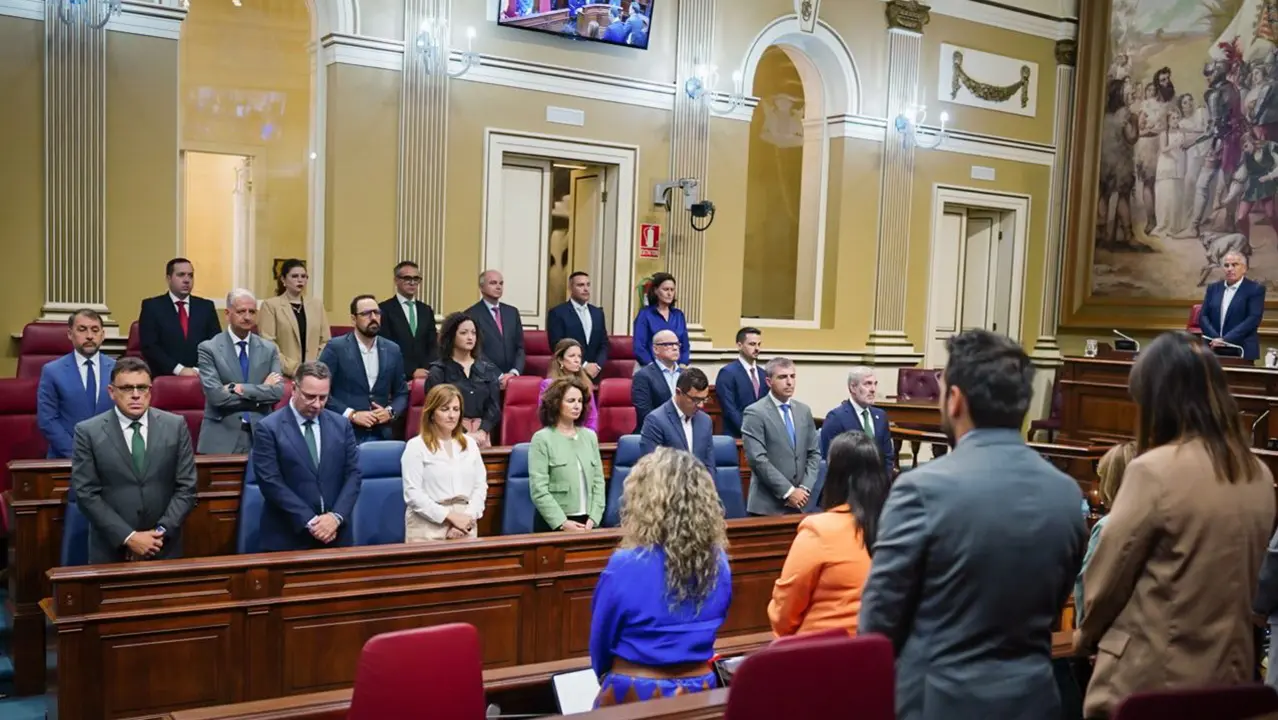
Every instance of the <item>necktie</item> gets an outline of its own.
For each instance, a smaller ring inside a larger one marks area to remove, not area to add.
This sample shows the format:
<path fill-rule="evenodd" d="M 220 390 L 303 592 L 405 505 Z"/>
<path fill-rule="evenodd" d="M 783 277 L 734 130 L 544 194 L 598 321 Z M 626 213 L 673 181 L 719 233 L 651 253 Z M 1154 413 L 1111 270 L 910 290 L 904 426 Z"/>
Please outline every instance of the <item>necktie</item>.
<path fill-rule="evenodd" d="M 864 434 L 870 439 L 873 440 L 875 435 L 871 415 L 868 408 L 863 408 L 861 414 L 862 425 Z"/>
<path fill-rule="evenodd" d="M 178 319 L 184 337 L 189 336 L 189 316 L 186 307 L 186 300 L 180 300 L 176 302 L 178 310 Z"/>
<path fill-rule="evenodd" d="M 249 382 L 249 359 L 247 353 L 247 341 L 239 341 L 235 344 L 239 347 L 239 362 L 244 382 Z"/>
<path fill-rule="evenodd" d="M 140 476 L 144 474 L 146 459 L 146 444 L 141 432 L 142 426 L 140 421 L 135 420 L 130 423 L 130 428 L 133 432 L 131 442 L 131 455 L 132 463 L 136 473 Z"/>
<path fill-rule="evenodd" d="M 578 315 L 583 328 L 585 339 L 589 342 L 592 330 L 590 314 L 587 306 L 578 306 L 577 309 Z"/>
<path fill-rule="evenodd" d="M 97 390 L 97 382 L 94 367 L 94 362 L 91 360 L 85 360 L 86 371 L 85 392 L 91 411 L 96 410 Z"/>
<path fill-rule="evenodd" d="M 503 329 L 500 311 L 500 306 L 496 307 L 492 307 L 491 309 L 497 329 L 500 334 L 504 335 L 504 329 Z"/>
<path fill-rule="evenodd" d="M 751 382 L 755 399 L 759 398 L 760 385 L 757 372 L 754 368 L 748 368 L 747 372 Z"/>
<path fill-rule="evenodd" d="M 782 403 L 780 407 L 788 434 L 792 447 L 797 446 L 797 440 L 795 428 L 790 411 L 790 405 L 787 403 Z"/>
<path fill-rule="evenodd" d="M 418 321 L 416 311 L 415 302 L 410 300 L 410 301 L 405 302 L 406 311 L 411 335 L 416 336 L 418 325 Z"/>
<path fill-rule="evenodd" d="M 319 458 L 315 433 L 314 428 L 314 420 L 307 420 L 304 424 L 304 437 L 313 465 L 318 469 L 319 462 Z"/>

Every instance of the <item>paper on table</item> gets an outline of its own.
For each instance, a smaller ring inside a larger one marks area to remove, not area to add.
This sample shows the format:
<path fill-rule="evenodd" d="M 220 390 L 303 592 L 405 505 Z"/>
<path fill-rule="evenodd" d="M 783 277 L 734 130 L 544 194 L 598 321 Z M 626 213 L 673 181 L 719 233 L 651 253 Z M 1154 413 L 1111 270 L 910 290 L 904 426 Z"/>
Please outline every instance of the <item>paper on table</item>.
<path fill-rule="evenodd" d="M 600 687 L 597 677 L 590 668 L 578 671 L 560 674 L 552 676 L 552 683 L 555 693 L 560 713 L 565 715 L 591 712 Z"/>

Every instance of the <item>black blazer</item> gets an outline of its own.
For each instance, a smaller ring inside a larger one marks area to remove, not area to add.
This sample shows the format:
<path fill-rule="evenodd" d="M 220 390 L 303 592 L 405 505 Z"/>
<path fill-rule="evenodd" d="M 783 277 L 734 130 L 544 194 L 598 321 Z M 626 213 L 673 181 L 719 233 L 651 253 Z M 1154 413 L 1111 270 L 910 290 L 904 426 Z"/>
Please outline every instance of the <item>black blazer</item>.
<path fill-rule="evenodd" d="M 450 358 L 437 360 L 428 368 L 430 372 L 425 384 L 425 391 L 429 392 L 436 385 L 451 384 L 458 389 L 462 397 L 462 418 L 467 419 L 480 418 L 480 428 L 492 436 L 501 421 L 502 405 L 500 382 L 500 372 L 495 365 L 481 358 L 474 363 L 468 377 L 457 362 Z"/>
<path fill-rule="evenodd" d="M 636 413 L 636 425 L 634 433 L 640 434 L 644 425 L 645 417 L 663 404 L 669 402 L 672 398 L 672 394 L 658 363 L 654 362 L 641 368 L 634 376 L 632 380 L 632 403 L 635 407 Z"/>
<path fill-rule="evenodd" d="M 552 352 L 560 340 L 567 338 L 574 339 L 583 346 L 583 363 L 594 363 L 602 367 L 606 363 L 609 349 L 607 327 L 602 309 L 593 305 L 587 305 L 592 321 L 592 336 L 586 339 L 584 328 L 572 302 L 568 301 L 552 308 L 548 314 L 548 340 Z"/>
<path fill-rule="evenodd" d="M 400 348 L 403 358 L 406 379 L 410 382 L 416 369 L 427 368 L 438 356 L 438 344 L 434 313 L 432 307 L 418 300 L 414 300 L 417 312 L 418 324 L 416 336 L 412 334 L 404 308 L 396 295 L 379 304 L 382 320 L 379 335 L 397 344 Z"/>
<path fill-rule="evenodd" d="M 478 324 L 482 341 L 481 354 L 504 374 L 513 370 L 520 374 L 524 373 L 525 363 L 525 353 L 522 323 L 517 309 L 504 303 L 498 304 L 504 332 L 499 332 L 495 321 L 485 302 L 481 300 L 466 310 L 466 314 Z"/>
<path fill-rule="evenodd" d="M 167 292 L 162 295 L 143 300 L 139 314 L 139 337 L 143 356 L 154 376 L 172 375 L 177 364 L 194 369 L 198 364 L 198 345 L 218 335 L 222 330 L 215 306 L 211 300 L 194 296 L 188 296 L 188 333 L 184 338 L 178 318 L 177 308 Z"/>

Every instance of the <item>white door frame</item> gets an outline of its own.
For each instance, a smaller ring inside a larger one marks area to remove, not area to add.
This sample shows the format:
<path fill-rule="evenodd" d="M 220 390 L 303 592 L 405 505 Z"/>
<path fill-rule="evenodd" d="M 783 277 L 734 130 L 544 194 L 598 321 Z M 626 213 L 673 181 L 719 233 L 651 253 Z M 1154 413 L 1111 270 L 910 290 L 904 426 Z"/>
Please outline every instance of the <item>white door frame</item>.
<path fill-rule="evenodd" d="M 616 166 L 618 179 L 615 198 L 610 196 L 604 212 L 616 212 L 616 248 L 611 317 L 607 319 L 612 334 L 629 334 L 633 315 L 634 240 L 638 210 L 638 146 L 616 143 L 607 143 L 560 136 L 485 128 L 485 171 L 481 234 L 482 239 L 481 268 L 487 268 L 492 249 L 501 245 L 499 214 L 502 207 L 502 169 L 507 154 L 545 158 L 549 160 L 570 160 L 584 163 Z M 535 317 L 530 315 L 523 319 L 525 324 L 540 328 L 545 324 L 545 316 Z M 544 252 L 537 272 L 544 276 L 546 270 Z"/>
<path fill-rule="evenodd" d="M 1010 294 L 1009 321 L 1006 335 L 1019 343 L 1022 335 L 1022 312 L 1028 228 L 1030 215 L 1031 197 L 1025 194 L 994 192 L 969 187 L 935 184 L 933 188 L 929 254 L 929 268 L 936 251 L 936 244 L 946 205 L 958 205 L 970 208 L 993 210 L 1012 213 L 1013 240 L 1012 282 Z M 929 270 L 929 290 L 925 329 L 929 343 L 933 332 L 932 301 L 931 293 L 938 284 L 931 281 Z"/>

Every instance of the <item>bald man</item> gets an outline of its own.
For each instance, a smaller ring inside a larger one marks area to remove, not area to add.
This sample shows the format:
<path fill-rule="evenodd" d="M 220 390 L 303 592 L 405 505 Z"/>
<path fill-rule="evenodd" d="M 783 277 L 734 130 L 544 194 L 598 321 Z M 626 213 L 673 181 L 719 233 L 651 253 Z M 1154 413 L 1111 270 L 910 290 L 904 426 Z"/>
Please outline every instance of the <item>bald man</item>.
<path fill-rule="evenodd" d="M 481 354 L 501 370 L 501 389 L 505 389 L 510 377 L 522 374 L 525 366 L 525 353 L 522 323 L 518 309 L 501 301 L 504 291 L 504 277 L 499 271 L 490 269 L 485 271 L 478 277 L 481 300 L 466 310 L 467 314 L 477 323 L 482 343 Z"/>
<path fill-rule="evenodd" d="M 636 409 L 636 417 L 637 421 L 635 433 L 641 432 L 646 416 L 656 408 L 671 400 L 675 392 L 676 383 L 681 371 L 678 363 L 681 347 L 678 337 L 673 331 L 663 330 L 653 335 L 652 346 L 653 362 L 638 371 L 632 380 L 632 402 Z"/>
<path fill-rule="evenodd" d="M 1242 358 L 1253 361 L 1260 357 L 1258 331 L 1262 320 L 1266 293 L 1265 286 L 1247 278 L 1248 260 L 1242 253 L 1231 251 L 1223 256 L 1221 266 L 1224 272 L 1224 279 L 1213 283 L 1206 290 L 1198 322 L 1204 338 L 1215 348 L 1231 345 L 1242 346 Z"/>

